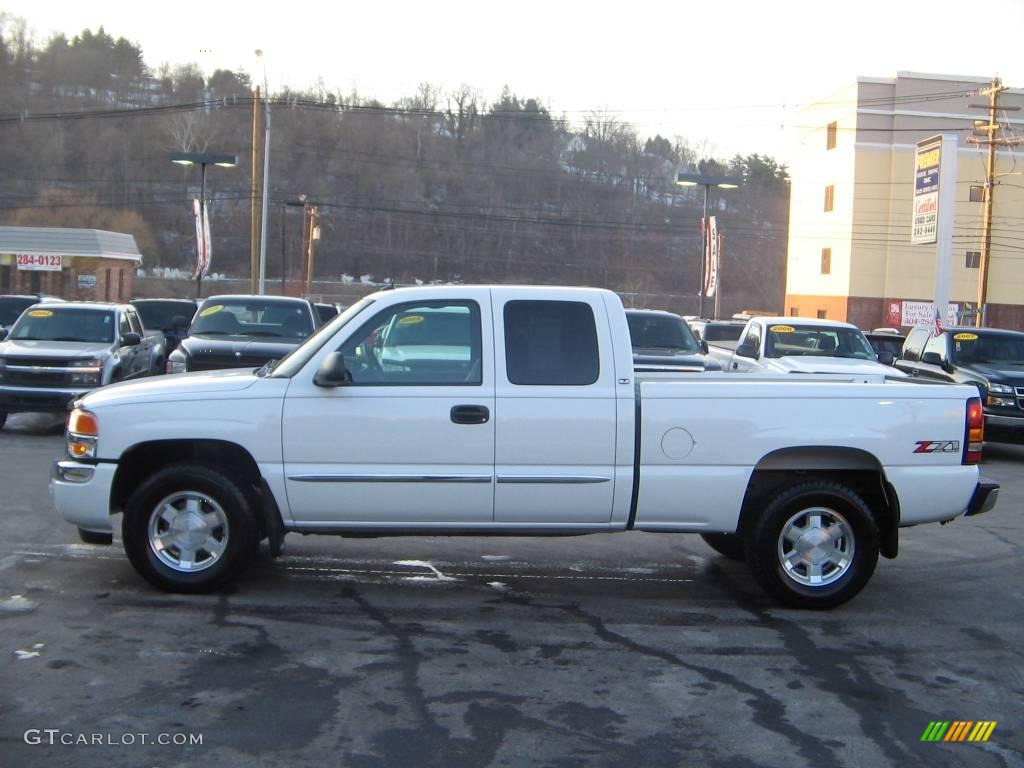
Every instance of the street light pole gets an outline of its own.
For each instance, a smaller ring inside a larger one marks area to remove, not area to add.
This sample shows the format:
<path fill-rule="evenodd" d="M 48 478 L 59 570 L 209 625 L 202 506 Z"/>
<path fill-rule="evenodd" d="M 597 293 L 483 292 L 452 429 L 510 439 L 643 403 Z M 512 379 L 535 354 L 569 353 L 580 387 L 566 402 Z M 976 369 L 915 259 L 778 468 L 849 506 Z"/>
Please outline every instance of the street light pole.
<path fill-rule="evenodd" d="M 271 116 L 269 104 L 269 94 L 265 63 L 264 66 L 264 99 L 265 121 L 264 156 L 263 191 L 262 205 L 258 294 L 265 295 L 266 252 L 267 238 L 267 221 L 269 197 L 269 186 L 271 123 Z M 262 58 L 263 50 L 256 50 L 256 56 Z"/>
<path fill-rule="evenodd" d="M 706 267 L 709 232 L 708 221 L 708 199 L 710 186 L 714 186 L 721 189 L 734 189 L 739 187 L 741 181 L 740 177 L 715 176 L 696 173 L 679 173 L 677 177 L 677 185 L 685 187 L 698 186 L 704 186 L 702 228 L 702 246 L 700 256 L 698 307 L 698 316 L 704 318 L 703 307 L 705 295 Z"/>
<path fill-rule="evenodd" d="M 168 159 L 173 163 L 187 167 L 199 164 L 201 168 L 200 220 L 199 235 L 201 239 L 197 246 L 196 298 L 201 298 L 201 289 L 203 265 L 199 263 L 198 255 L 205 247 L 206 241 L 210 239 L 208 227 L 206 180 L 206 165 L 213 165 L 228 168 L 237 166 L 237 156 L 225 154 L 182 152 L 169 152 Z M 207 268 L 210 263 L 207 257 Z"/>

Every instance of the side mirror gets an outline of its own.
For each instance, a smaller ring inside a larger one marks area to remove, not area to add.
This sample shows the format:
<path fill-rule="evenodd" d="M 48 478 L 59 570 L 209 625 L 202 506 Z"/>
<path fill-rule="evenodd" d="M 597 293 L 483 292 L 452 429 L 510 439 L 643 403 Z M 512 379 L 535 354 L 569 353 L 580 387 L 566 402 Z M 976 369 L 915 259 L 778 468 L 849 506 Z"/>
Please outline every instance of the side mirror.
<path fill-rule="evenodd" d="M 921 357 L 921 362 L 925 364 L 938 366 L 945 368 L 944 362 L 938 352 L 925 352 Z"/>
<path fill-rule="evenodd" d="M 706 355 L 709 354 L 709 348 L 708 343 L 704 339 L 700 339 L 699 342 L 702 353 Z"/>
<path fill-rule="evenodd" d="M 736 355 L 748 358 L 756 359 L 758 352 L 758 343 L 749 340 L 746 340 L 736 348 L 735 353 Z"/>
<path fill-rule="evenodd" d="M 314 385 L 329 388 L 347 385 L 352 383 L 351 373 L 346 368 L 343 353 L 335 351 L 327 355 L 321 364 L 313 380 Z"/>
<path fill-rule="evenodd" d="M 190 324 L 189 321 L 185 316 L 178 315 L 173 317 L 171 323 L 172 329 L 176 331 L 186 331 Z"/>
<path fill-rule="evenodd" d="M 128 332 L 123 335 L 120 346 L 124 347 L 129 346 L 138 346 L 141 342 L 141 338 L 138 333 Z"/>
<path fill-rule="evenodd" d="M 881 351 L 877 353 L 878 362 L 884 365 L 893 365 L 895 361 L 895 357 L 892 352 L 886 351 Z"/>

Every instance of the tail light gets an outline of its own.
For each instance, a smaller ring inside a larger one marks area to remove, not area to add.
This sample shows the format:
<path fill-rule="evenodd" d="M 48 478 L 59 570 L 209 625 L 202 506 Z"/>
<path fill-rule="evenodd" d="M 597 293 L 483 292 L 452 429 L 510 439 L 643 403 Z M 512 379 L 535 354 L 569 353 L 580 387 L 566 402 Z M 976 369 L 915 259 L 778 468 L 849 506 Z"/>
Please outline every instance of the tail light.
<path fill-rule="evenodd" d="M 968 399 L 967 404 L 965 439 L 965 447 L 963 464 L 976 464 L 980 462 L 982 453 L 982 447 L 984 436 L 984 414 L 981 399 L 977 397 Z"/>

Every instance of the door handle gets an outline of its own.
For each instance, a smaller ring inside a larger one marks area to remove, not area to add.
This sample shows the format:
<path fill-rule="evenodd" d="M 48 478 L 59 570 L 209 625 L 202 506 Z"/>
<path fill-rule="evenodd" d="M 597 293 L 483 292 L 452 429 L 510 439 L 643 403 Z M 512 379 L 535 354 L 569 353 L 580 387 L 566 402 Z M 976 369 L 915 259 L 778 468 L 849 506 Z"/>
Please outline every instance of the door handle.
<path fill-rule="evenodd" d="M 486 406 L 476 405 L 456 405 L 451 408 L 450 417 L 452 422 L 458 424 L 483 424 L 489 421 L 489 410 Z"/>

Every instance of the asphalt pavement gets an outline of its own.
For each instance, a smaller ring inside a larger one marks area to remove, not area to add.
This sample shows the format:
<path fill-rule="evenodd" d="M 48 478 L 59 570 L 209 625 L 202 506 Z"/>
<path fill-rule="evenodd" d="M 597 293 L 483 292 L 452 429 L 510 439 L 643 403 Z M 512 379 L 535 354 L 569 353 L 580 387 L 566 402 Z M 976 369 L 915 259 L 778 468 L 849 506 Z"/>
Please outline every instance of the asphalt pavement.
<path fill-rule="evenodd" d="M 289 535 L 283 558 L 264 558 L 224 594 L 190 597 L 157 593 L 134 573 L 120 547 L 85 546 L 54 510 L 46 492 L 50 463 L 62 453 L 61 424 L 43 416 L 14 416 L 0 435 L 0 766 L 354 766 L 552 766 L 720 766 L 724 768 L 822 766 L 1024 766 L 1024 472 L 1024 447 L 987 444 L 982 474 L 1003 484 L 999 505 L 983 516 L 901 531 L 901 557 L 882 561 L 866 591 L 841 608 L 817 614 L 780 608 L 756 587 L 743 564 L 723 560 L 696 537 L 637 533 L 564 538 L 442 538 L 350 539 Z M 932 721 L 996 722 L 987 742 L 927 742 L 920 739 Z"/>

